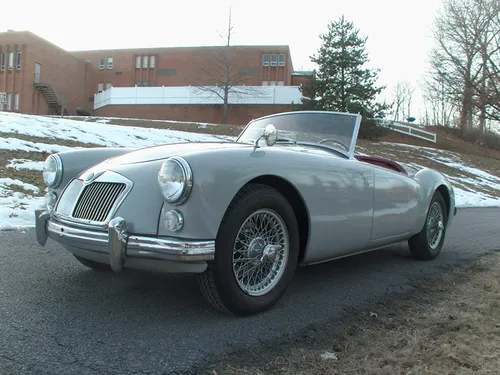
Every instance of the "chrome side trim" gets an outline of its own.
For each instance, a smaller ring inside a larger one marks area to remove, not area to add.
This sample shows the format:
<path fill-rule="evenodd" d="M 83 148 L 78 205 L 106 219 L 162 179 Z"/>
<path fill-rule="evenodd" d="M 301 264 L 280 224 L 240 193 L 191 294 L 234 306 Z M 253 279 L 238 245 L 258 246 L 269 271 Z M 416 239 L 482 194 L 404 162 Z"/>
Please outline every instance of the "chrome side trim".
<path fill-rule="evenodd" d="M 127 255 L 134 257 L 139 257 L 156 258 L 159 256 L 162 260 L 166 257 L 170 259 L 183 262 L 190 261 L 196 262 L 199 261 L 210 261 L 214 259 L 215 251 L 215 241 L 184 241 L 171 238 L 170 239 L 149 237 L 133 236 L 129 236 L 127 247 Z"/>

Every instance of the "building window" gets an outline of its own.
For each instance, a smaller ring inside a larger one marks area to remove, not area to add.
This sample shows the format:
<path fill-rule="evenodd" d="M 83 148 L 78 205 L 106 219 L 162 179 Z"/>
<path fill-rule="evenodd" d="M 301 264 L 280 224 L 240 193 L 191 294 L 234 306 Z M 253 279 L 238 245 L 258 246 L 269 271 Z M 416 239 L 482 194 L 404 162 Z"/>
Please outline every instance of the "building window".
<path fill-rule="evenodd" d="M 156 86 L 155 85 L 154 82 L 149 82 L 149 86 L 152 87 Z"/>
<path fill-rule="evenodd" d="M 106 83 L 106 90 L 111 89 L 109 88 L 113 87 L 111 82 L 107 82 L 109 83 Z"/>
<path fill-rule="evenodd" d="M 103 58 L 99 58 L 99 70 L 103 70 L 104 69 L 105 59 Z"/>
<path fill-rule="evenodd" d="M 101 82 L 99 82 L 98 85 L 98 93 L 100 93 L 104 90 L 103 89 L 104 84 Z"/>
<path fill-rule="evenodd" d="M 270 81 L 269 84 L 269 86 L 276 86 L 276 82 L 274 81 Z"/>
<path fill-rule="evenodd" d="M 15 93 L 17 94 L 14 94 L 14 110 L 17 111 L 19 110 L 19 93 Z"/>
<path fill-rule="evenodd" d="M 144 81 L 146 82 L 142 82 L 142 86 L 145 87 L 149 86 L 148 85 L 148 82 Z"/>
<path fill-rule="evenodd" d="M 285 55 L 283 54 L 279 54 L 278 65 L 279 66 L 284 66 L 285 64 Z"/>
<path fill-rule="evenodd" d="M 150 60 L 149 65 L 150 68 L 155 68 L 155 56 L 150 56 Z"/>
<path fill-rule="evenodd" d="M 277 86 L 284 86 L 284 81 L 277 81 Z"/>
<path fill-rule="evenodd" d="M 5 69 L 5 53 L 1 53 L 0 56 L 0 71 L 4 71 Z"/>
<path fill-rule="evenodd" d="M 113 69 L 113 57 L 108 57 L 107 62 L 107 69 L 109 70 Z"/>
<path fill-rule="evenodd" d="M 140 86 L 140 82 L 135 82 L 135 87 L 136 87 Z"/>
<path fill-rule="evenodd" d="M 277 64 L 277 56 L 276 54 L 272 54 L 271 57 L 271 66 L 276 66 Z"/>
<path fill-rule="evenodd" d="M 147 68 L 148 66 L 148 56 L 143 56 L 143 68 Z"/>
<path fill-rule="evenodd" d="M 264 54 L 263 57 L 263 66 L 269 66 L 269 54 Z"/>
<path fill-rule="evenodd" d="M 16 70 L 20 70 L 21 66 L 21 52 L 17 52 L 16 57 Z"/>
<path fill-rule="evenodd" d="M 141 56 L 136 56 L 136 68 L 140 68 L 141 66 Z"/>
<path fill-rule="evenodd" d="M 269 86 L 269 81 L 262 81 L 262 86 Z"/>
<path fill-rule="evenodd" d="M 12 52 L 9 53 L 8 70 L 12 70 L 13 69 L 14 59 L 14 53 Z"/>
<path fill-rule="evenodd" d="M 7 111 L 10 111 L 11 109 L 11 94 L 9 93 L 7 93 L 6 98 L 7 104 L 6 102 L 7 107 Z"/>

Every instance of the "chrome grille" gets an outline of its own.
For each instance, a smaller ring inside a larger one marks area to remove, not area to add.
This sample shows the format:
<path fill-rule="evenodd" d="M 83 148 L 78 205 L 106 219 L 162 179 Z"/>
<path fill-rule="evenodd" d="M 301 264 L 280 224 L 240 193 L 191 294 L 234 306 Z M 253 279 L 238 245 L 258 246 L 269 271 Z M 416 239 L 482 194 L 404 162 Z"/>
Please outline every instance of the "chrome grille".
<path fill-rule="evenodd" d="M 126 185 L 122 183 L 102 182 L 93 182 L 92 184 L 85 186 L 83 191 L 76 205 L 72 216 L 77 219 L 88 220 L 98 222 L 104 222 L 106 219 L 117 199 L 124 190 Z"/>

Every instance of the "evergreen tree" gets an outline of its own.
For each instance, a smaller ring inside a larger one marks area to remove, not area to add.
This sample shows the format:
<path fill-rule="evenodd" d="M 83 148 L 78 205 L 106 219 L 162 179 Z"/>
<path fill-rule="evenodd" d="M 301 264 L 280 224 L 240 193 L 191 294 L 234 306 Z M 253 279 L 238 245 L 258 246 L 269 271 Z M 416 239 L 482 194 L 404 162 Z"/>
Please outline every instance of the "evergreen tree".
<path fill-rule="evenodd" d="M 366 38 L 359 37 L 359 30 L 354 28 L 353 23 L 345 20 L 343 15 L 339 20 L 331 22 L 328 26 L 328 32 L 320 36 L 322 43 L 317 55 L 311 56 L 311 61 L 318 65 L 316 78 L 305 91 L 314 92 L 314 101 L 310 103 L 304 102 L 304 108 L 344 112 L 359 113 L 366 119 L 382 113 L 388 107 L 384 104 L 376 103 L 376 98 L 385 87 L 376 85 L 379 70 L 371 70 L 364 66 L 369 60 L 365 48 Z"/>

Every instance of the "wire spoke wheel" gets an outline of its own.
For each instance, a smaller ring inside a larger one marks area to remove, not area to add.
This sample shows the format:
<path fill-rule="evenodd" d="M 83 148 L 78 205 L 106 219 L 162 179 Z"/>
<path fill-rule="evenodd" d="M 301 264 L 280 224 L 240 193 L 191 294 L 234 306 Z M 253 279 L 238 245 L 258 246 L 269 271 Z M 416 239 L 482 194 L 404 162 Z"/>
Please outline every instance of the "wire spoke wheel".
<path fill-rule="evenodd" d="M 284 221 L 275 211 L 268 209 L 259 209 L 250 215 L 241 226 L 236 237 L 233 248 L 233 273 L 240 288 L 247 294 L 251 296 L 262 296 L 272 290 L 280 280 L 286 268 L 289 254 L 289 234 Z"/>
<path fill-rule="evenodd" d="M 434 250 L 438 247 L 442 238 L 444 231 L 444 217 L 443 210 L 441 206 L 438 202 L 434 202 L 431 206 L 429 210 L 427 223 L 426 228 L 428 243 L 429 247 Z"/>

